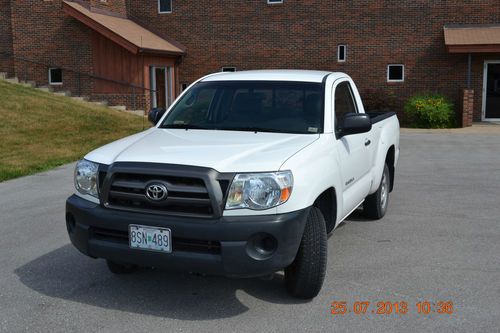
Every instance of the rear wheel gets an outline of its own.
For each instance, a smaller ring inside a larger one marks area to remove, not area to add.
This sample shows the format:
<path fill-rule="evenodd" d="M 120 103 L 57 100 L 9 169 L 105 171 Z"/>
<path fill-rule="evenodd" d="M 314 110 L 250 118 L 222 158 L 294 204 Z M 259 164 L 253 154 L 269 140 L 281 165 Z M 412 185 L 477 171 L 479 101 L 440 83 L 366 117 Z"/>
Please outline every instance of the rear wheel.
<path fill-rule="evenodd" d="M 385 164 L 381 182 L 379 187 L 377 191 L 371 195 L 367 196 L 363 204 L 363 208 L 365 216 L 372 219 L 379 219 L 383 217 L 386 213 L 389 201 L 390 181 L 390 173 L 387 164 Z"/>
<path fill-rule="evenodd" d="M 110 260 L 107 260 L 107 265 L 109 270 L 114 274 L 129 274 L 135 271 L 137 266 L 118 263 Z"/>
<path fill-rule="evenodd" d="M 285 269 L 285 281 L 288 292 L 295 297 L 305 299 L 310 299 L 316 296 L 321 289 L 325 277 L 327 258 L 327 237 L 324 217 L 319 209 L 315 207 L 311 207 L 299 249 L 295 259 L 292 264 Z"/>

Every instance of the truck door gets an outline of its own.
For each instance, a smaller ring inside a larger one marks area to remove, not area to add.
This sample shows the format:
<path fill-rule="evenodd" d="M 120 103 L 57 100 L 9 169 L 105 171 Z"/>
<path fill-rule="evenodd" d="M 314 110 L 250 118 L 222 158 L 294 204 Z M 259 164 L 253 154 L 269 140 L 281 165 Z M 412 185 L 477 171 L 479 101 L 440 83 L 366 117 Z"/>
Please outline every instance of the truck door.
<path fill-rule="evenodd" d="M 358 206 L 367 195 L 371 186 L 370 173 L 370 155 L 368 151 L 369 147 L 369 133 L 364 133 L 345 136 L 339 138 L 337 135 L 337 142 L 339 163 L 342 180 L 343 190 L 343 216 L 351 212 L 354 208 Z M 347 80 L 338 82 L 334 86 L 334 105 L 333 109 L 335 130 L 338 131 L 339 123 L 346 113 L 359 112 L 350 82 Z"/>

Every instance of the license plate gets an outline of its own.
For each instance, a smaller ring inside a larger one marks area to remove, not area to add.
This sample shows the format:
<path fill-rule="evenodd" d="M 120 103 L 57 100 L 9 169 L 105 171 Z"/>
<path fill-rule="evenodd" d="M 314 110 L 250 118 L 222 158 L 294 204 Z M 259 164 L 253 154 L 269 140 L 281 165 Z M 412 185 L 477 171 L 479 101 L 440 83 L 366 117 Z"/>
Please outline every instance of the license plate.
<path fill-rule="evenodd" d="M 172 253 L 171 238 L 171 230 L 167 228 L 161 228 L 137 225 L 129 225 L 129 244 L 130 248 L 144 250 L 161 252 L 168 253 Z"/>

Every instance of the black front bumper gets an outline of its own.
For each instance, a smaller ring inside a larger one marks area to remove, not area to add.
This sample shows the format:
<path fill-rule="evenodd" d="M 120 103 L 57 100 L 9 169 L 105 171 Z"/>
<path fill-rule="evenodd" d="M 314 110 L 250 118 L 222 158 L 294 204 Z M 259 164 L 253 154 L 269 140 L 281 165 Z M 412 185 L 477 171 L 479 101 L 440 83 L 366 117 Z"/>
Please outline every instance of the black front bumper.
<path fill-rule="evenodd" d="M 103 258 L 123 263 L 165 268 L 174 270 L 187 271 L 234 277 L 247 277 L 267 275 L 284 268 L 292 263 L 298 250 L 310 208 L 294 212 L 276 215 L 254 216 L 222 217 L 215 219 L 207 219 L 158 215 L 115 210 L 103 207 L 73 195 L 66 201 L 66 220 L 69 236 L 74 246 L 84 254 L 94 258 Z M 128 243 L 128 228 L 130 224 L 170 228 L 172 232 L 173 244 L 173 252 L 169 254 L 131 249 Z M 272 251 L 259 251 L 258 246 L 263 239 L 274 239 L 275 243 L 271 242 Z"/>

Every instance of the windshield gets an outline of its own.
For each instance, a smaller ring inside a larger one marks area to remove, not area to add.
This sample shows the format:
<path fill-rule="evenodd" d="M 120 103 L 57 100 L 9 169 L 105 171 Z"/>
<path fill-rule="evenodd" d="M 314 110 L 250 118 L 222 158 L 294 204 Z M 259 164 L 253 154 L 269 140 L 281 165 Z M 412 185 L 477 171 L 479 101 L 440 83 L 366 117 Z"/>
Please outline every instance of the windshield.
<path fill-rule="evenodd" d="M 160 126 L 162 128 L 173 128 L 223 130 L 310 134 L 321 133 L 323 129 L 323 91 L 321 83 L 275 81 L 216 81 L 212 82 L 201 82 L 192 87 L 174 106 Z"/>

